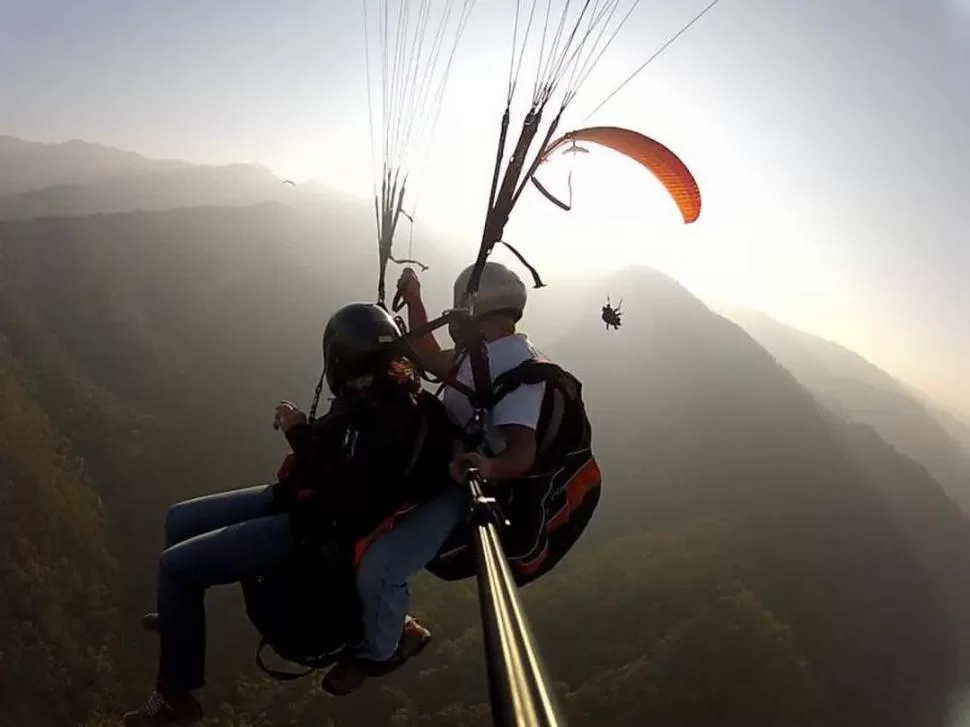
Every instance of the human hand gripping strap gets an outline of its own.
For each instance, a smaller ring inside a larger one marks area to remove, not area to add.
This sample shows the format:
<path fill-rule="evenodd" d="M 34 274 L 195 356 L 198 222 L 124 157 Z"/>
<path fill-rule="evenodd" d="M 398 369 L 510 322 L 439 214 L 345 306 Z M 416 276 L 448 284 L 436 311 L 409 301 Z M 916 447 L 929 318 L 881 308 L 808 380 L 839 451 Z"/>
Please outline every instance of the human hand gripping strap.
<path fill-rule="evenodd" d="M 485 409 L 489 407 L 491 385 L 486 348 L 474 320 L 466 309 L 457 308 L 447 311 L 437 318 L 405 334 L 399 341 L 403 354 L 410 357 L 415 357 L 410 342 L 428 335 L 441 328 L 455 324 L 458 340 L 455 365 L 446 377 L 441 382 L 458 390 L 472 400 L 473 404 Z M 473 376 L 472 388 L 457 379 L 457 373 L 463 356 L 470 357 Z"/>

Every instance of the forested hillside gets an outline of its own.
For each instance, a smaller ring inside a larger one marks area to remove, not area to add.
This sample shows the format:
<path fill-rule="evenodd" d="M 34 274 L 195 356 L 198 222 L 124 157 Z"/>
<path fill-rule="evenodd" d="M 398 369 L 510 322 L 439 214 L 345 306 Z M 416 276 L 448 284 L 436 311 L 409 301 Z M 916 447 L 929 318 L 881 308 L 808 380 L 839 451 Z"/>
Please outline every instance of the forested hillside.
<path fill-rule="evenodd" d="M 113 658 L 117 647 L 116 625 L 118 616 L 114 600 L 119 582 L 109 548 L 105 518 L 99 499 L 85 478 L 83 462 L 68 442 L 58 435 L 24 386 L 4 341 L 0 338 L 0 725 L 99 724 L 119 685 Z"/>
<path fill-rule="evenodd" d="M 857 354 L 839 345 L 785 326 L 765 315 L 753 311 L 735 310 L 727 314 L 742 326 L 826 406 L 846 418 L 872 426 L 884 439 L 898 450 L 924 464 L 952 498 L 966 510 L 970 509 L 970 452 L 967 448 L 965 426 L 953 417 L 933 406 L 903 384 Z"/>
<path fill-rule="evenodd" d="M 556 571 L 523 593 L 571 725 L 943 725 L 964 675 L 970 595 L 963 585 L 970 549 L 968 524 L 924 466 L 893 451 L 878 435 L 827 410 L 751 337 L 661 274 L 641 269 L 627 273 L 624 328 L 608 333 L 592 318 L 552 342 L 530 328 L 531 337 L 583 380 L 606 478 L 603 502 L 589 533 Z M 0 609 L 20 616 L 0 655 L 1 722 L 15 726 L 38 724 L 41 709 L 61 710 L 46 723 L 74 725 L 141 698 L 152 677 L 152 637 L 138 632 L 138 615 L 151 607 L 153 566 L 164 508 L 176 499 L 271 478 L 285 447 L 269 425 L 272 407 L 280 397 L 306 402 L 319 372 L 319 336 L 327 314 L 343 302 L 372 298 L 376 263 L 353 220 L 331 225 L 279 204 L 235 209 L 217 208 L 0 222 L 0 326 L 9 352 L 2 365 L 0 468 L 9 518 L 18 567 L 0 589 Z M 235 588 L 211 597 L 210 685 L 203 697 L 213 725 L 485 725 L 489 719 L 473 584 L 446 585 L 424 574 L 414 583 L 416 612 L 436 631 L 433 646 L 403 672 L 349 700 L 328 699 L 309 681 L 283 687 L 262 679 L 250 660 L 256 637 L 243 618 Z M 18 683 L 32 672 L 9 669 L 10 638 L 25 653 L 54 648 L 64 674 Z M 456 269 L 446 257 L 431 252 L 436 286 Z"/>

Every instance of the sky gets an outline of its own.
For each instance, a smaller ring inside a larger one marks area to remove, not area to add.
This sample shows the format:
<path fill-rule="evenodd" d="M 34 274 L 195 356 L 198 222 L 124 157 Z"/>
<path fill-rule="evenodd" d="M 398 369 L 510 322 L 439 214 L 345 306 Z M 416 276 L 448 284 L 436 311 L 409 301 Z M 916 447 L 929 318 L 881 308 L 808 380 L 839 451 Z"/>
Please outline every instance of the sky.
<path fill-rule="evenodd" d="M 701 188 L 705 206 L 699 222 L 685 227 L 657 181 L 631 161 L 605 150 L 551 164 L 542 174 L 547 185 L 561 192 L 571 172 L 574 209 L 566 215 L 531 192 L 525 194 L 506 234 L 553 283 L 616 270 L 632 263 L 650 264 L 674 276 L 701 298 L 757 307 L 791 325 L 845 344 L 949 406 L 970 414 L 970 242 L 961 213 L 970 175 L 970 0 L 723 0 L 599 111 L 586 115 L 658 47 L 708 4 L 708 0 L 643 0 L 571 107 L 562 128 L 590 123 L 626 126 L 647 133 L 672 149 L 689 165 Z M 159 157 L 215 163 L 261 162 L 285 178 L 310 179 L 366 197 L 373 185 L 368 96 L 361 0 L 169 0 L 165 2 L 0 0 L 0 132 L 42 142 L 80 138 Z M 482 221 L 506 86 L 516 0 L 479 0 L 459 45 L 437 123 L 408 194 L 418 224 L 450 236 L 472 256 Z"/>

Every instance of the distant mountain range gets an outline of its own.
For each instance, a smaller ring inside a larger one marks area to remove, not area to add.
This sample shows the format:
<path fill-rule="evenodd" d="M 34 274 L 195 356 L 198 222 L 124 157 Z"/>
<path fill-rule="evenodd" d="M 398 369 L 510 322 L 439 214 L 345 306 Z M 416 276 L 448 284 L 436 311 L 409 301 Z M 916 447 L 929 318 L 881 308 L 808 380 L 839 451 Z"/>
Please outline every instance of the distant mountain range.
<path fill-rule="evenodd" d="M 542 647 L 570 699 L 570 724 L 647 724 L 938 725 L 970 662 L 970 525 L 930 470 L 959 476 L 952 441 L 878 370 L 794 332 L 751 332 L 713 312 L 673 279 L 639 267 L 614 276 L 609 289 L 624 290 L 624 328 L 607 332 L 599 319 L 601 284 L 537 293 L 527 323 L 539 347 L 580 376 L 594 427 L 594 445 L 605 475 L 602 504 L 589 530 L 557 576 L 526 591 L 531 604 L 542 603 L 540 627 L 554 630 Z M 265 418 L 280 397 L 306 402 L 320 373 L 320 332 L 333 309 L 352 299 L 372 299 L 376 268 L 370 221 L 359 207 L 343 217 L 273 203 L 0 222 L 0 320 L 7 376 L 26 392 L 75 454 L 108 512 L 123 573 L 111 587 L 126 608 L 115 660 L 123 689 L 137 689 L 135 669 L 149 670 L 134 615 L 150 601 L 154 560 L 165 506 L 180 498 L 270 478 L 285 449 Z M 473 593 L 424 582 L 421 591 L 439 604 L 432 612 L 441 653 L 401 678 L 402 689 L 377 689 L 367 701 L 322 700 L 335 724 L 374 722 L 398 709 L 400 694 L 429 727 L 454 724 L 455 708 L 473 709 L 482 665 L 464 641 L 476 629 Z M 225 690 L 248 657 L 248 632 L 236 625 L 231 639 L 217 637 L 239 615 L 235 607 L 221 611 L 212 639 L 212 688 Z M 752 634 L 784 649 L 797 669 L 782 691 L 762 692 L 779 670 L 759 652 L 738 661 Z M 457 261 L 426 244 L 433 268 L 425 278 L 430 310 L 445 306 Z M 683 536 L 699 521 L 720 523 L 727 534 L 705 546 L 704 568 Z M 814 689 L 817 683 L 826 719 L 797 718 L 790 694 L 810 699 Z M 702 699 L 716 716 L 729 696 L 737 700 L 733 720 L 689 720 L 690 707 Z M 10 448 L 34 446 L 12 435 L 0 443 L 0 469 Z M 42 518 L 21 539 L 49 537 Z M 746 603 L 763 616 L 770 629 L 754 628 Z M 909 447 L 887 445 L 876 424 Z M 52 443 L 36 456 L 55 460 Z M 780 717 L 765 719 L 768 702 Z M 31 484 L 20 476 L 9 490 Z"/>
<path fill-rule="evenodd" d="M 829 409 L 848 419 L 872 426 L 879 435 L 899 451 L 922 464 L 966 512 L 970 512 L 970 430 L 955 416 L 931 404 L 907 386 L 848 348 L 787 326 L 760 312 L 735 308 L 724 313 L 744 328 Z"/>
<path fill-rule="evenodd" d="M 171 160 L 153 160 L 136 153 L 117 149 L 76 139 L 59 143 L 41 143 L 0 135 L 0 196 L 8 196 L 58 185 L 89 184 L 117 180 L 146 174 L 189 169 L 196 166 L 185 161 Z"/>
<path fill-rule="evenodd" d="M 331 193 L 318 183 L 286 185 L 268 169 L 257 164 L 200 165 L 174 160 L 152 160 L 138 154 L 76 140 L 55 144 L 34 143 L 8 136 L 0 136 L 0 219 L 24 219 L 51 216 L 77 216 L 197 206 L 238 206 L 270 201 L 303 201 Z"/>
<path fill-rule="evenodd" d="M 268 202 L 295 204 L 307 212 L 282 216 L 288 228 L 275 230 L 274 235 L 299 246 L 303 240 L 314 257 L 322 260 L 320 247 L 311 242 L 315 235 L 327 237 L 330 261 L 336 255 L 358 258 L 364 266 L 373 256 L 369 208 L 358 200 L 347 199 L 316 184 L 289 186 L 263 166 L 248 164 L 206 166 L 175 160 L 152 160 L 138 154 L 77 140 L 48 145 L 0 135 L 0 219 L 19 220 L 56 216 L 71 217 L 191 207 L 240 207 Z M 738 323 L 826 407 L 848 419 L 872 426 L 892 447 L 921 463 L 964 509 L 970 510 L 970 426 L 926 400 L 882 370 L 846 348 L 783 325 L 761 313 L 726 307 L 723 314 Z M 538 341 L 556 341 L 574 328 L 572 321 L 597 321 L 603 280 L 579 289 L 543 291 L 534 295 L 527 323 L 540 333 Z M 653 311 L 635 312 L 638 274 L 635 270 L 613 276 L 606 288 L 627 291 L 626 304 L 631 325 Z M 433 276 L 438 281 L 443 263 L 447 271 L 462 264 L 445 246 L 432 244 L 432 253 L 425 244 L 422 254 L 438 261 Z M 622 340 L 630 329 L 624 328 L 614 340 Z M 434 307 L 448 305 L 448 300 L 439 300 Z M 319 232 L 309 232 L 325 221 Z"/>

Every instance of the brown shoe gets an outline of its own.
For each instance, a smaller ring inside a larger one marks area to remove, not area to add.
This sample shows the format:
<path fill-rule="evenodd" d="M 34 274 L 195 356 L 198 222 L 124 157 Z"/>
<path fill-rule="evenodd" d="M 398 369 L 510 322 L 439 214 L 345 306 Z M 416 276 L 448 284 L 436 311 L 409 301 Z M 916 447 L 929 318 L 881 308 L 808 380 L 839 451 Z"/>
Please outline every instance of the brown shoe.
<path fill-rule="evenodd" d="M 368 678 L 382 677 L 398 669 L 421 652 L 431 642 L 431 632 L 409 616 L 405 620 L 404 628 L 395 653 L 388 660 L 378 661 L 358 658 L 351 655 L 340 661 L 327 673 L 322 682 L 322 689 L 334 696 L 345 696 L 358 690 Z"/>
<path fill-rule="evenodd" d="M 203 716 L 203 709 L 196 699 L 189 693 L 172 694 L 164 696 L 156 689 L 151 694 L 147 701 L 138 709 L 125 713 L 122 718 L 122 722 L 125 727 L 184 727 L 199 722 Z"/>
<path fill-rule="evenodd" d="M 358 690 L 367 679 L 367 675 L 363 670 L 361 664 L 363 660 L 354 657 L 351 652 L 346 657 L 342 658 L 328 671 L 321 682 L 321 686 L 324 691 L 333 696 L 346 696 Z"/>
<path fill-rule="evenodd" d="M 142 625 L 145 630 L 154 633 L 159 633 L 159 617 L 158 613 L 145 613 L 142 618 Z"/>

